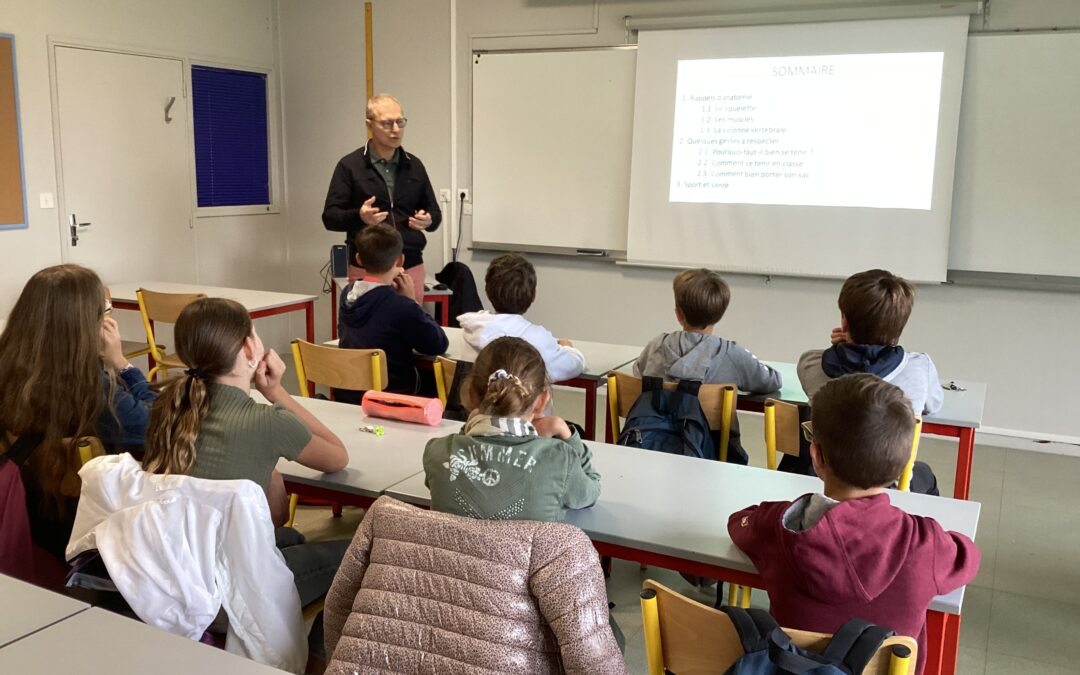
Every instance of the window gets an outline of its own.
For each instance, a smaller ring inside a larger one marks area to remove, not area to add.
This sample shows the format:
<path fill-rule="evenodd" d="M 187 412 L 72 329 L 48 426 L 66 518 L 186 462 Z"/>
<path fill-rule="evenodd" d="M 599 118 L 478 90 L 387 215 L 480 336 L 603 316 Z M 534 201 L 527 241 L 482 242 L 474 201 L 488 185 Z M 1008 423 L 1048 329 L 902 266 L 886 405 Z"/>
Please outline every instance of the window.
<path fill-rule="evenodd" d="M 267 77 L 264 73 L 200 66 L 192 66 L 193 113 L 198 207 L 271 205 L 267 92 Z"/>

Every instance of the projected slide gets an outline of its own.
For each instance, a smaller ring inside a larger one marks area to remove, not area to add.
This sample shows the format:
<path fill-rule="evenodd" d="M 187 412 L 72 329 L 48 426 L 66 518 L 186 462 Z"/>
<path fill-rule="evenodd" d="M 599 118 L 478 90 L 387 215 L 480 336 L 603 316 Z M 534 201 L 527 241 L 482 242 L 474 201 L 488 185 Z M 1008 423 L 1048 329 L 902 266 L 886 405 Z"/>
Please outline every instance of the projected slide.
<path fill-rule="evenodd" d="M 931 208 L 943 62 L 942 52 L 899 53 L 690 60 L 678 61 L 669 200 L 673 202 L 821 206 L 927 210 Z"/>

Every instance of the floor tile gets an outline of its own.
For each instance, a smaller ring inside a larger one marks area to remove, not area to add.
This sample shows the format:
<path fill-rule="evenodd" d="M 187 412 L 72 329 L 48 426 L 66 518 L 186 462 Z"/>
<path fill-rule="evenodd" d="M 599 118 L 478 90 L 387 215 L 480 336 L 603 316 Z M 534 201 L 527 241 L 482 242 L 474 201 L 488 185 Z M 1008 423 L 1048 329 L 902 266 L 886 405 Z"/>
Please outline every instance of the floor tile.
<path fill-rule="evenodd" d="M 975 539 L 976 544 L 979 548 L 982 556 L 979 573 L 971 585 L 988 589 L 993 588 L 997 566 L 997 558 L 999 549 L 1001 508 L 1000 502 L 984 501 L 981 504 L 979 523 Z"/>
<path fill-rule="evenodd" d="M 1035 671 L 1020 667 L 1014 670 L 1002 669 L 1001 662 L 991 657 L 1001 655 L 1034 660 L 1064 668 L 1070 668 L 1073 673 L 1077 672 L 1076 635 L 1080 634 L 1080 605 L 1014 594 L 995 590 L 992 603 L 988 641 L 987 672 L 1031 674 Z M 995 670 L 991 671 L 992 663 Z"/>
<path fill-rule="evenodd" d="M 1074 675 L 1078 672 L 1076 667 L 1064 667 L 1027 659 L 988 652 L 985 656 L 985 668 L 983 672 L 987 675 Z"/>
<path fill-rule="evenodd" d="M 961 646 L 958 653 L 957 670 L 957 675 L 981 675 L 985 672 L 986 656 L 986 652 L 982 650 L 970 649 Z"/>
<path fill-rule="evenodd" d="M 992 605 L 993 590 L 970 586 L 965 590 L 960 633 L 960 647 L 980 651 L 985 651 L 987 647 Z"/>
<path fill-rule="evenodd" d="M 1080 513 L 1032 508 L 1018 505 L 1007 505 L 1001 513 L 997 556 L 994 564 L 993 581 L 995 590 L 1064 602 L 1080 604 L 1080 545 Z M 1060 501 L 1071 501 L 1063 495 L 1057 495 Z"/>
<path fill-rule="evenodd" d="M 1067 456 L 1036 453 L 1019 450 L 1009 450 L 1006 458 L 1003 497 L 1010 505 L 1059 510 L 1080 514 L 1080 500 L 1074 498 L 1080 479 L 1080 458 Z"/>

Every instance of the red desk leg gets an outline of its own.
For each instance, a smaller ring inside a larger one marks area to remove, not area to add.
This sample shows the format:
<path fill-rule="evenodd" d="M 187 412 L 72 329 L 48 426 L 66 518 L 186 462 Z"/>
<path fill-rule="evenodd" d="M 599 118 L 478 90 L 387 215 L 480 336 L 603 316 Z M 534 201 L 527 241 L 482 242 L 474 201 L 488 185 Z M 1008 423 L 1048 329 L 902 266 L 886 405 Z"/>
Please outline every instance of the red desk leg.
<path fill-rule="evenodd" d="M 596 440 L 596 431 L 595 427 L 596 421 L 597 385 L 597 380 L 589 380 L 585 388 L 585 403 L 586 407 L 585 416 L 585 428 L 587 439 Z"/>
<path fill-rule="evenodd" d="M 306 331 L 306 338 L 308 342 L 313 343 L 315 342 L 314 313 L 314 301 L 309 301 L 305 307 Z"/>
<path fill-rule="evenodd" d="M 441 305 L 441 325 L 446 328 L 449 324 L 449 296 L 443 296 L 439 302 Z"/>
<path fill-rule="evenodd" d="M 926 663 L 924 675 L 953 675 L 956 671 L 960 624 L 960 616 L 929 610 L 927 614 L 927 646 Z"/>
<path fill-rule="evenodd" d="M 954 489 L 954 499 L 969 500 L 972 465 L 973 459 L 975 430 L 971 428 L 960 429 Z"/>
<path fill-rule="evenodd" d="M 337 339 L 338 323 L 337 317 L 339 300 L 338 291 L 336 284 L 336 282 L 332 277 L 331 282 L 331 320 L 332 324 L 331 329 L 331 339 Z"/>

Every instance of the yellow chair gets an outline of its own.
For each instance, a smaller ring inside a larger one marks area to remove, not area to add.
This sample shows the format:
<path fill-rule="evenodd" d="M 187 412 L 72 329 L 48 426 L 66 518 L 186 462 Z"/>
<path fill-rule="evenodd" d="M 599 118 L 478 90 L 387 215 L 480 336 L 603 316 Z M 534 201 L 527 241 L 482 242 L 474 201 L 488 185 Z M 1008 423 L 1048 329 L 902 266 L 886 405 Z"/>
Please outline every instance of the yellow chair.
<path fill-rule="evenodd" d="M 157 344 L 154 335 L 154 323 L 159 322 L 174 324 L 182 310 L 189 304 L 206 296 L 201 293 L 162 293 L 139 288 L 136 293 L 147 338 L 147 343 L 150 347 L 150 355 L 155 362 L 148 375 L 148 380 L 154 380 L 156 374 L 160 369 L 166 376 L 171 368 L 187 368 L 177 354 L 169 354 Z"/>
<path fill-rule="evenodd" d="M 737 401 L 737 388 L 730 384 L 704 384 L 699 389 L 698 398 L 711 430 L 720 430 L 721 436 L 718 452 L 720 461 L 727 461 L 728 444 L 735 417 Z M 617 441 L 620 431 L 620 419 L 627 416 L 632 406 L 642 391 L 642 379 L 622 372 L 609 372 L 608 377 L 608 408 L 607 412 L 611 442 Z M 665 382 L 664 389 L 674 391 L 677 387 L 677 383 Z"/>
<path fill-rule="evenodd" d="M 437 393 L 439 399 L 445 408 L 447 404 L 448 396 L 453 383 L 457 367 L 457 360 L 439 356 L 433 364 L 433 370 L 436 383 Z"/>
<path fill-rule="evenodd" d="M 368 390 L 383 391 L 388 379 L 385 351 L 378 349 L 350 349 L 318 345 L 302 340 L 297 339 L 292 341 L 292 349 L 301 395 L 307 398 L 310 394 L 309 383 L 323 384 L 332 388 L 352 390 Z"/>
<path fill-rule="evenodd" d="M 679 594 L 652 580 L 646 580 L 641 595 L 641 604 L 649 675 L 664 675 L 666 671 L 684 675 L 721 675 L 744 653 L 736 630 L 727 614 Z M 864 671 L 863 675 L 914 675 L 916 664 L 917 643 L 912 637 L 895 636 L 886 639 Z M 831 635 L 785 629 L 794 645 L 819 653 L 823 651 Z"/>
<path fill-rule="evenodd" d="M 907 463 L 898 481 L 898 489 L 902 491 L 909 491 L 914 465 L 917 457 L 922 425 L 922 418 L 916 418 L 916 421 L 913 438 L 911 454 Z"/>
<path fill-rule="evenodd" d="M 151 354 L 151 349 L 149 344 L 145 342 L 122 340 L 121 343 L 123 356 L 129 360 L 141 356 Z M 112 298 L 110 289 L 106 287 L 105 292 L 106 300 L 111 303 Z M 157 345 L 158 350 L 164 350 L 164 346 Z"/>

